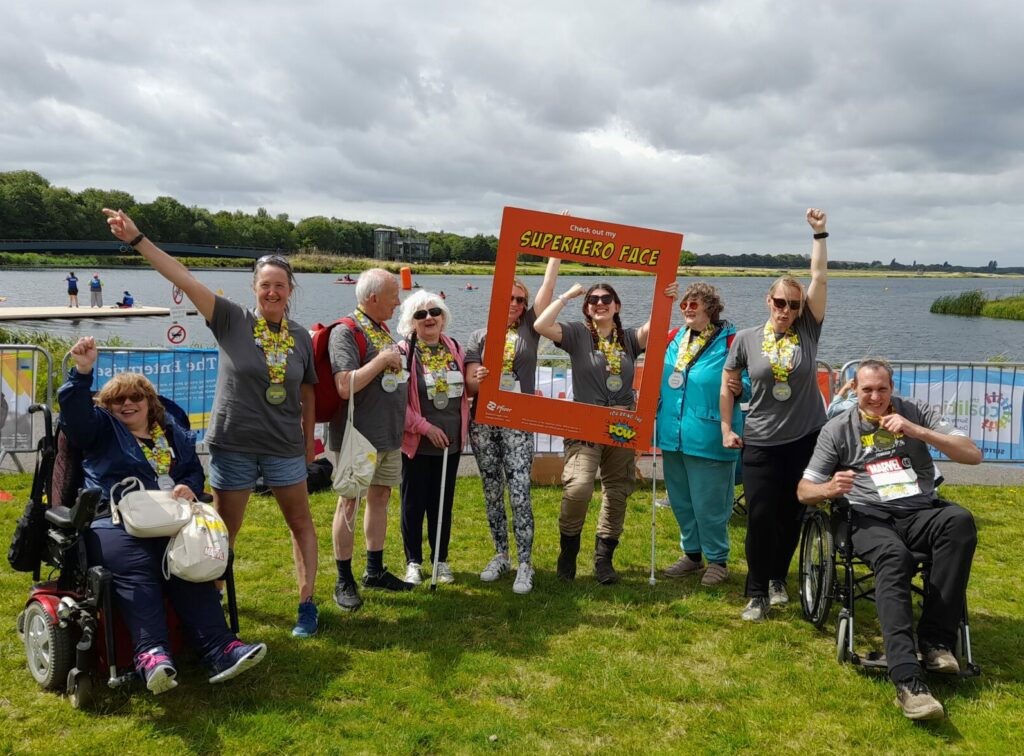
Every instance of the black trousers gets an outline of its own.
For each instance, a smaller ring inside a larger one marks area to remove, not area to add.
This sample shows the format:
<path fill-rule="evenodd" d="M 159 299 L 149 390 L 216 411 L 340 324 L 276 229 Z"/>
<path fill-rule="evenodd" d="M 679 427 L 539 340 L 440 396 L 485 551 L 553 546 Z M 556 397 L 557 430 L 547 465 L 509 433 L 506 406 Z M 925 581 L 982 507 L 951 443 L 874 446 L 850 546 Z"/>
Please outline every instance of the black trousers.
<path fill-rule="evenodd" d="M 745 445 L 742 454 L 742 471 L 744 491 L 748 510 L 748 520 L 745 547 L 748 570 L 745 594 L 750 597 L 767 597 L 770 580 L 785 581 L 799 538 L 802 518 L 805 508 L 797 498 L 796 489 L 814 449 L 818 433 L 816 431 L 793 442 L 776 446 Z"/>
<path fill-rule="evenodd" d="M 854 551 L 874 572 L 876 608 L 882 631 L 889 673 L 895 683 L 921 671 L 913 633 L 913 609 L 911 583 L 917 565 L 911 552 L 932 555 L 922 614 L 918 624 L 918 639 L 923 643 L 954 649 L 958 624 L 963 615 L 966 589 L 977 540 L 977 531 L 972 514 L 956 504 L 942 502 L 933 508 L 892 515 L 869 516 L 857 510 L 854 514 L 852 540 Z"/>
<path fill-rule="evenodd" d="M 454 491 L 461 453 L 449 452 L 445 485 L 443 514 L 442 518 L 440 554 L 433 554 L 437 532 L 437 521 L 443 457 L 418 454 L 411 459 L 402 454 L 402 478 L 400 486 L 401 512 L 401 529 L 406 561 L 423 564 L 423 521 L 426 514 L 430 551 L 440 562 L 448 561 L 448 549 L 451 531 Z"/>

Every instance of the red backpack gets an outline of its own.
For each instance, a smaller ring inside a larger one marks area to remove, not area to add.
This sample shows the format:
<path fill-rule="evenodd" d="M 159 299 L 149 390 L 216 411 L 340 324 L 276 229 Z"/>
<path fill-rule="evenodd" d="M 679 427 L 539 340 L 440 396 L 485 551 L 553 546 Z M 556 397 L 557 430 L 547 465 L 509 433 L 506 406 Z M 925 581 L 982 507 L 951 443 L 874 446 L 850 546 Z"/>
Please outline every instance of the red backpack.
<path fill-rule="evenodd" d="M 318 379 L 315 389 L 315 422 L 319 423 L 331 421 L 338 411 L 347 409 L 347 402 L 341 399 L 335 386 L 334 375 L 329 352 L 329 341 L 331 333 L 336 326 L 343 324 L 351 330 L 355 339 L 361 363 L 365 358 L 367 347 L 365 335 L 351 318 L 343 317 L 326 326 L 317 322 L 311 330 L 314 363 Z"/>

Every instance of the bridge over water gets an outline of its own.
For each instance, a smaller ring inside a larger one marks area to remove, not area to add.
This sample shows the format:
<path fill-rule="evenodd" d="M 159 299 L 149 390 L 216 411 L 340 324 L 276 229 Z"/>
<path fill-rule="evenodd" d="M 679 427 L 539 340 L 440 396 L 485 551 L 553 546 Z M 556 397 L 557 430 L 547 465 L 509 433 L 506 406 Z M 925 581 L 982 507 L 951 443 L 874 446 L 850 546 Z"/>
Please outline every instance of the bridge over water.
<path fill-rule="evenodd" d="M 16 240 L 0 240 L 0 252 L 19 253 L 48 253 L 94 255 L 121 255 L 131 252 L 127 245 L 117 241 L 61 240 L 28 241 Z M 161 243 L 159 247 L 175 257 L 213 257 L 257 259 L 265 254 L 275 252 L 271 249 L 236 247 L 217 245 L 207 245 L 180 243 Z"/>

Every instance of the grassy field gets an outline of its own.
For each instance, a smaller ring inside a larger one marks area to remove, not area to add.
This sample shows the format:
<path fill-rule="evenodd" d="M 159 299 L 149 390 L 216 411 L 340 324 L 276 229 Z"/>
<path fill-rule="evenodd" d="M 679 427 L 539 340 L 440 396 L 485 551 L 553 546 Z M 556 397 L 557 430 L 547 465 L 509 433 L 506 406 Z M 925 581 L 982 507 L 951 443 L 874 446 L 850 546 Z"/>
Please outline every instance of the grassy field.
<path fill-rule="evenodd" d="M 458 582 L 431 594 L 426 586 L 402 595 L 363 594 L 367 604 L 355 615 L 342 615 L 330 599 L 335 569 L 328 549 L 333 497 L 320 493 L 312 500 L 322 548 L 319 585 L 322 631 L 311 641 L 291 638 L 295 601 L 288 533 L 272 500 L 254 498 L 239 543 L 237 569 L 243 638 L 266 641 L 271 649 L 263 665 L 237 681 L 213 688 L 194 662 L 181 661 L 178 689 L 156 699 L 141 688 L 107 694 L 96 712 L 75 711 L 65 698 L 39 690 L 24 666 L 24 655 L 13 627 L 31 579 L 3 565 L 0 650 L 0 753 L 532 753 L 929 753 L 936 750 L 975 753 L 1024 752 L 1024 633 L 1020 556 L 1024 491 L 1013 488 L 947 487 L 944 493 L 975 511 L 981 534 L 969 594 L 975 654 L 984 676 L 970 681 L 933 681 L 933 690 L 946 706 L 949 719 L 930 725 L 911 724 L 893 705 L 893 689 L 883 676 L 840 665 L 834 659 L 834 622 L 822 633 L 801 619 L 796 602 L 761 625 L 741 623 L 744 520 L 733 518 L 731 576 L 721 589 L 703 589 L 696 580 L 648 582 L 650 491 L 631 497 L 626 529 L 616 560 L 625 578 L 619 586 L 598 587 L 582 554 L 577 582 L 566 585 L 554 578 L 559 488 L 536 488 L 536 590 L 526 597 L 512 594 L 510 577 L 485 585 L 476 576 L 491 554 L 479 480 L 459 480 L 451 560 Z M 0 488 L 15 495 L 0 506 L 3 533 L 9 534 L 26 497 L 30 475 L 0 476 Z M 669 510 L 658 510 L 658 565 L 661 570 L 677 558 L 677 531 Z M 395 498 L 385 557 L 396 572 L 402 565 Z M 860 612 L 861 648 L 876 647 L 869 610 Z M 596 511 L 589 516 L 584 541 L 592 537 Z"/>

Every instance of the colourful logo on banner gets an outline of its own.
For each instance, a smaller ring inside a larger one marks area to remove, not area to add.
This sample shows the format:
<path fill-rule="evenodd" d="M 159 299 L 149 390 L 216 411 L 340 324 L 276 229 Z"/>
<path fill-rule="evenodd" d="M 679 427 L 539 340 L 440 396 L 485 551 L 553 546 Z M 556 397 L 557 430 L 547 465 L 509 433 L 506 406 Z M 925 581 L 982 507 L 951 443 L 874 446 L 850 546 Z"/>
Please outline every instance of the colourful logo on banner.
<path fill-rule="evenodd" d="M 610 423 L 608 426 L 608 434 L 613 441 L 620 443 L 629 443 L 636 437 L 636 431 L 629 425 L 622 422 Z"/>
<path fill-rule="evenodd" d="M 985 395 L 985 405 L 981 414 L 983 415 L 982 426 L 986 431 L 996 431 L 1009 427 L 1012 421 L 1012 405 L 1010 397 L 1005 396 L 1000 392 L 993 391 Z"/>

